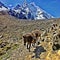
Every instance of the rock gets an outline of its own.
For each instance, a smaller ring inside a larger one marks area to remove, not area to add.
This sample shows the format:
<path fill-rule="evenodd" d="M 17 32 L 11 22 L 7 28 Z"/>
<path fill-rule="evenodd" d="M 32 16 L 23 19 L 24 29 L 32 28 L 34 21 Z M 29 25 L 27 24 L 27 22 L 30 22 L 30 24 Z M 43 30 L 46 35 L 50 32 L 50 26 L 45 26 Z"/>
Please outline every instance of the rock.
<path fill-rule="evenodd" d="M 40 58 L 40 55 L 41 53 L 47 51 L 41 46 L 37 46 L 35 50 L 34 49 L 35 56 L 36 58 Z"/>

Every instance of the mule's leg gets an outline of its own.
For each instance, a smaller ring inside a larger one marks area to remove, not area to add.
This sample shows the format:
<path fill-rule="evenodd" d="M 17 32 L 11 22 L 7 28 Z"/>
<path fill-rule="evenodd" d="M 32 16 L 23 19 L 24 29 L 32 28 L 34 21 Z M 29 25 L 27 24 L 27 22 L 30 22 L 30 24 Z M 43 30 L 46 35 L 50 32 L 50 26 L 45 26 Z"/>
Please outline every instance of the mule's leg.
<path fill-rule="evenodd" d="M 27 49 L 29 49 L 29 44 L 27 42 Z"/>
<path fill-rule="evenodd" d="M 26 40 L 24 40 L 24 46 L 26 46 Z"/>
<path fill-rule="evenodd" d="M 30 51 L 31 43 L 29 43 L 29 53 Z"/>
<path fill-rule="evenodd" d="M 36 46 L 35 42 L 36 44 L 36 40 L 34 40 L 34 43 L 33 41 L 32 45 L 34 48 Z"/>
<path fill-rule="evenodd" d="M 32 43 L 32 46 L 35 47 L 35 43 Z"/>
<path fill-rule="evenodd" d="M 38 46 L 40 43 L 40 41 L 41 37 L 38 37 L 36 43 Z"/>

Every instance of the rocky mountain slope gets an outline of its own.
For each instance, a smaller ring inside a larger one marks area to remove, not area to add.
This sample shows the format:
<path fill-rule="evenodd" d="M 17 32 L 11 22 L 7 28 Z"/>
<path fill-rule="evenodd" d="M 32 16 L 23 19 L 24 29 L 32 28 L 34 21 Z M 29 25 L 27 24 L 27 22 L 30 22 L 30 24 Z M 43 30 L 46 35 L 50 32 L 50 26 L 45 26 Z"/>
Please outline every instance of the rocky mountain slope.
<path fill-rule="evenodd" d="M 0 15 L 0 60 L 59 60 L 60 56 L 59 53 L 60 55 L 60 50 L 52 51 L 52 52 L 49 50 L 45 52 L 43 52 L 40 54 L 40 58 L 36 58 L 34 55 L 36 54 L 33 52 L 36 48 L 31 48 L 31 52 L 29 52 L 23 44 L 22 34 L 23 35 L 25 33 L 30 32 L 36 29 L 43 30 L 43 29 L 46 30 L 46 29 L 51 27 L 51 24 L 56 23 L 59 25 L 60 25 L 60 19 L 56 19 L 42 20 L 38 20 L 34 21 L 33 19 L 33 21 L 27 20 L 18 19 L 8 15 Z M 48 43 L 47 44 L 48 46 Z M 44 47 L 44 44 L 43 45 Z"/>

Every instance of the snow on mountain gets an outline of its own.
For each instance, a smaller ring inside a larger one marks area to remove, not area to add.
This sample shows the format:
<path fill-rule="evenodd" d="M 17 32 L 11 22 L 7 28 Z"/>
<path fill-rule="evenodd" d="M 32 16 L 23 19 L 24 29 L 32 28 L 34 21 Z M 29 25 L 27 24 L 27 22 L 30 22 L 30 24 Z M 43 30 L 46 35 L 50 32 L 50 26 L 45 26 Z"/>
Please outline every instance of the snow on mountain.
<path fill-rule="evenodd" d="M 4 4 L 0 2 L 0 11 L 5 11 L 9 9 L 4 5 Z"/>
<path fill-rule="evenodd" d="M 34 13 L 35 17 L 34 16 L 35 20 L 38 19 L 48 19 L 53 18 L 53 16 L 49 14 L 38 6 L 37 7 L 33 1 L 32 3 L 29 3 L 34 7 L 34 11 L 35 15 Z"/>
<path fill-rule="evenodd" d="M 0 2 L 0 15 L 7 15 L 8 13 L 8 9 L 4 4 Z"/>
<path fill-rule="evenodd" d="M 11 15 L 20 19 L 28 19 L 33 20 L 42 19 L 46 19 L 55 18 L 53 16 L 49 14 L 38 6 L 36 6 L 34 2 L 32 2 L 29 4 L 25 2 L 24 3 L 23 5 L 18 4 L 17 6 L 12 9 L 8 9 L 4 4 L 0 2 L 0 12 L 3 11 L 4 11 L 3 13 L 5 13 L 5 11 L 9 11 L 8 12 L 10 16 Z"/>
<path fill-rule="evenodd" d="M 13 8 L 16 10 L 21 8 L 21 6 L 19 4 L 15 7 Z"/>
<path fill-rule="evenodd" d="M 53 16 L 49 14 L 48 13 L 37 6 L 36 18 L 37 19 L 48 19 L 53 18 Z"/>
<path fill-rule="evenodd" d="M 0 11 L 6 11 L 7 9 L 6 8 L 2 6 L 0 9 Z"/>
<path fill-rule="evenodd" d="M 33 16 L 28 6 L 28 4 L 23 4 L 21 7 L 18 3 L 18 5 L 12 9 L 10 9 L 9 14 L 16 17 L 20 19 L 33 19 Z"/>
<path fill-rule="evenodd" d="M 15 7 L 12 9 L 10 9 L 9 14 L 16 17 L 20 19 L 28 19 L 32 20 L 43 19 L 48 19 L 53 18 L 53 16 L 49 14 L 38 6 L 36 6 L 34 2 L 33 2 L 29 4 L 25 3 L 24 4 L 20 6 L 19 4 Z"/>

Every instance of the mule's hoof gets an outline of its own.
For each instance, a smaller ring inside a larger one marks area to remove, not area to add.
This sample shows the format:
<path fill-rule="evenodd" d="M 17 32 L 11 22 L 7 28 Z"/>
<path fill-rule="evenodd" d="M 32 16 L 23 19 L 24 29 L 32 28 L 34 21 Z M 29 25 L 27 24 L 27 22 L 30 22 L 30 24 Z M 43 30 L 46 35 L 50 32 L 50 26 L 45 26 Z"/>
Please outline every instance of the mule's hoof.
<path fill-rule="evenodd" d="M 26 44 L 23 45 L 26 46 Z"/>
<path fill-rule="evenodd" d="M 29 49 L 28 47 L 27 49 Z"/>
<path fill-rule="evenodd" d="M 31 52 L 30 49 L 29 52 Z"/>

